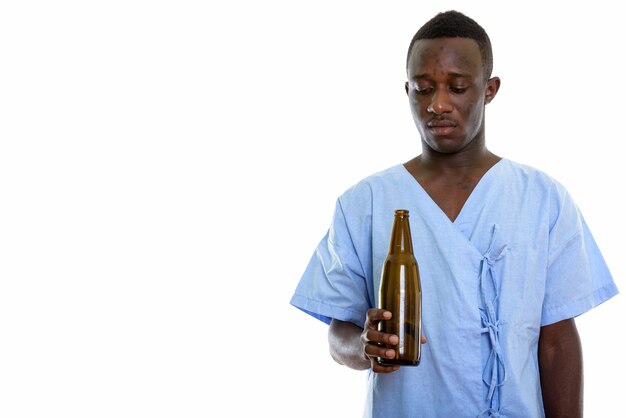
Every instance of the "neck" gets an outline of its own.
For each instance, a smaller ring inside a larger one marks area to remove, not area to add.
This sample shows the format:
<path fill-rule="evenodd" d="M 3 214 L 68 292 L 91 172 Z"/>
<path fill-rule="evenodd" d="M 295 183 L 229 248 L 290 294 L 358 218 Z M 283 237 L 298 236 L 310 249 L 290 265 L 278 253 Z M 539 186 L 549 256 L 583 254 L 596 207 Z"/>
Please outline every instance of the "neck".
<path fill-rule="evenodd" d="M 478 139 L 472 142 L 469 146 L 455 153 L 443 153 L 435 151 L 422 142 L 422 154 L 404 164 L 405 166 L 418 180 L 429 178 L 445 177 L 456 178 L 460 175 L 462 176 L 479 177 L 500 160 L 500 157 L 494 154 L 486 148 L 484 140 Z"/>
<path fill-rule="evenodd" d="M 495 164 L 499 158 L 487 149 L 485 142 L 484 135 L 479 135 L 464 148 L 454 153 L 444 153 L 436 151 L 430 147 L 422 140 L 422 154 L 418 157 L 419 163 L 424 170 L 431 171 L 435 171 L 439 172 L 471 170 Z"/>
<path fill-rule="evenodd" d="M 419 158 L 420 165 L 425 169 L 429 171 L 448 171 L 471 170 L 485 165 L 498 159 L 495 155 L 485 148 L 480 150 L 476 150 L 451 154 L 446 154 L 437 152 L 429 148 L 423 150 L 422 154 Z"/>

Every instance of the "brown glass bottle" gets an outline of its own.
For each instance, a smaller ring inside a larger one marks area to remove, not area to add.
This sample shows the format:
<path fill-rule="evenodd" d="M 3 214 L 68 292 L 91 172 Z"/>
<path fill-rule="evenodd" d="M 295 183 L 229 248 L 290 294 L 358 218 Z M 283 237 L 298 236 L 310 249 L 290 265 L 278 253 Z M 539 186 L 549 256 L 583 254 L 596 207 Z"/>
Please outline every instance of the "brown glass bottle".
<path fill-rule="evenodd" d="M 413 252 L 408 210 L 396 210 L 395 213 L 388 254 L 383 264 L 379 292 L 379 300 L 378 307 L 393 312 L 390 320 L 380 321 L 379 326 L 380 331 L 398 336 L 399 342 L 397 346 L 385 346 L 396 351 L 395 359 L 381 358 L 376 359 L 380 365 L 392 365 L 415 366 L 419 365 L 421 354 L 421 288 L 418 265 Z"/>

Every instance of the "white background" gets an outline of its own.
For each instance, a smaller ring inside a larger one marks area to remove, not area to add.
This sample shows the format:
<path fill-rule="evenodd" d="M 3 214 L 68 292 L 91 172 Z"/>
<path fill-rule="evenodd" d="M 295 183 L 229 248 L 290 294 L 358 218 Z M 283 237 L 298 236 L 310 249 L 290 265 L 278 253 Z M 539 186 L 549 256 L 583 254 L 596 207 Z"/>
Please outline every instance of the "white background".
<path fill-rule="evenodd" d="M 361 177 L 413 157 L 421 150 L 403 89 L 406 48 L 416 29 L 437 12 L 455 7 L 477 20 L 490 33 L 502 89 L 487 109 L 487 143 L 495 153 L 543 169 L 566 185 L 582 209 L 620 289 L 625 290 L 623 254 L 624 128 L 623 21 L 616 2 L 503 2 L 245 1 L 123 1 L 8 1 L 0 3 L 0 417 L 360 417 L 366 374 L 337 366 L 327 354 L 326 326 L 287 304 L 311 254 L 328 227 L 336 197 Z M 586 417 L 617 416 L 623 412 L 624 345 L 623 340 L 624 301 L 621 295 L 577 319 L 584 346 Z"/>

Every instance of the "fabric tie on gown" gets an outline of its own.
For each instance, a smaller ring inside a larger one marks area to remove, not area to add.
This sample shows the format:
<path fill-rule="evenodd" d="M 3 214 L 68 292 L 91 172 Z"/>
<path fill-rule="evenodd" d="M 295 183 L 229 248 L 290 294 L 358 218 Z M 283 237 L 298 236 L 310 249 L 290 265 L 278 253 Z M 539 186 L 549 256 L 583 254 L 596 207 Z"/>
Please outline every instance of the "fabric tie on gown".
<path fill-rule="evenodd" d="M 483 381 L 489 388 L 486 399 L 489 407 L 479 413 L 478 418 L 504 418 L 500 410 L 498 389 L 506 381 L 506 372 L 501 345 L 499 339 L 499 330 L 501 323 L 498 318 L 498 284 L 495 279 L 494 264 L 506 255 L 507 244 L 496 246 L 498 226 L 494 224 L 489 247 L 482 257 L 480 268 L 480 293 L 483 306 L 480 309 L 482 324 L 481 332 L 489 334 L 490 353 L 483 371 Z"/>

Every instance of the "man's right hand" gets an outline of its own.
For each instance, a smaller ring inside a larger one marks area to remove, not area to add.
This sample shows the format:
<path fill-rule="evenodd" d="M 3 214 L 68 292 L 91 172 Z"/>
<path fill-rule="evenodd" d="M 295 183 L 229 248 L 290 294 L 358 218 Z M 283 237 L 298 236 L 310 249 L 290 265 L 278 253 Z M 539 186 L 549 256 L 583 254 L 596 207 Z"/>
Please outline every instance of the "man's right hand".
<path fill-rule="evenodd" d="M 373 308 L 368 310 L 367 313 L 363 331 L 361 335 L 361 340 L 363 347 L 363 351 L 365 358 L 369 360 L 373 371 L 377 373 L 391 373 L 400 369 L 399 365 L 386 366 L 380 365 L 377 361 L 378 357 L 393 359 L 396 355 L 395 350 L 381 346 L 382 343 L 388 346 L 393 346 L 397 345 L 399 340 L 397 335 L 391 334 L 387 334 L 378 330 L 378 325 L 380 321 L 391 319 L 392 313 L 386 310 Z"/>
<path fill-rule="evenodd" d="M 379 364 L 377 360 L 378 357 L 391 359 L 395 358 L 396 354 L 394 350 L 387 346 L 397 346 L 399 339 L 397 335 L 384 333 L 378 330 L 378 325 L 380 321 L 392 319 L 392 312 L 382 309 L 371 308 L 367 312 L 363 331 L 361 334 L 361 342 L 363 346 L 364 357 L 369 360 L 373 371 L 377 373 L 391 373 L 399 370 L 400 366 L 396 365 L 386 366 Z M 427 340 L 422 335 L 420 343 L 425 344 Z"/>
<path fill-rule="evenodd" d="M 332 319 L 328 331 L 329 348 L 332 358 L 338 363 L 356 370 L 365 370 L 370 368 L 377 373 L 390 373 L 398 370 L 400 366 L 383 366 L 378 364 L 377 357 L 394 358 L 395 354 L 393 349 L 381 347 L 379 344 L 397 345 L 398 339 L 397 335 L 383 333 L 378 330 L 378 323 L 383 320 L 391 319 L 391 312 L 379 309 L 369 309 L 366 314 L 364 329 L 351 322 Z M 427 341 L 422 335 L 422 345 Z"/>

